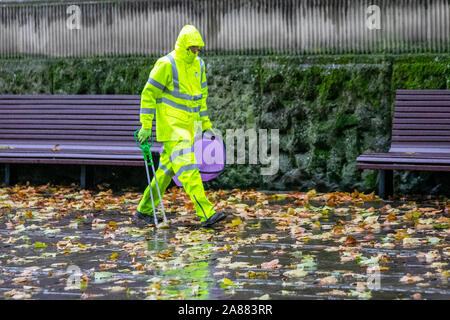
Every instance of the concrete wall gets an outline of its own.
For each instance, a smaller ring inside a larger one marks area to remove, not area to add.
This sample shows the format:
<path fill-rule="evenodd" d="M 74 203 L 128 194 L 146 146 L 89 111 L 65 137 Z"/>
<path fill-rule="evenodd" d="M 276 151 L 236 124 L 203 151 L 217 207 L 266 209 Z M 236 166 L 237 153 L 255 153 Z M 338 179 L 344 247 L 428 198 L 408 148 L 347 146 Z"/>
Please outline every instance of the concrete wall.
<path fill-rule="evenodd" d="M 385 52 L 395 53 L 410 52 L 450 52 L 450 0 L 296 0 L 152 0 L 143 1 L 1 1 L 0 6 L 0 55 L 8 57 L 22 55 L 72 56 L 142 54 L 160 55 L 172 50 L 177 34 L 184 24 L 195 24 L 202 33 L 208 53 L 291 53 L 296 54 L 309 53 L 362 53 Z M 377 5 L 380 10 L 378 16 L 376 11 L 366 11 L 372 5 Z M 75 12 L 69 9 L 72 4 L 77 6 Z"/>

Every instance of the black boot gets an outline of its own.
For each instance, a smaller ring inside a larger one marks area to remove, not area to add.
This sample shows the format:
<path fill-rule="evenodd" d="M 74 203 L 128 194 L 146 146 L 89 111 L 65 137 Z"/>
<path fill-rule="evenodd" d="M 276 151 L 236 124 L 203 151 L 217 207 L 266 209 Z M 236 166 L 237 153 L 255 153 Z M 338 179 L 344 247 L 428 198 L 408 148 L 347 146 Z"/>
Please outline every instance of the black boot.
<path fill-rule="evenodd" d="M 153 215 L 146 214 L 142 213 L 137 210 L 134 216 L 134 219 L 138 221 L 143 221 L 147 223 L 148 224 L 155 224 L 155 220 Z M 157 218 L 157 222 L 160 223 L 161 221 L 161 220 Z"/>
<path fill-rule="evenodd" d="M 226 217 L 226 214 L 222 212 L 216 212 L 215 214 L 210 217 L 210 218 L 203 222 L 201 224 L 202 227 L 209 227 L 220 221 Z"/>

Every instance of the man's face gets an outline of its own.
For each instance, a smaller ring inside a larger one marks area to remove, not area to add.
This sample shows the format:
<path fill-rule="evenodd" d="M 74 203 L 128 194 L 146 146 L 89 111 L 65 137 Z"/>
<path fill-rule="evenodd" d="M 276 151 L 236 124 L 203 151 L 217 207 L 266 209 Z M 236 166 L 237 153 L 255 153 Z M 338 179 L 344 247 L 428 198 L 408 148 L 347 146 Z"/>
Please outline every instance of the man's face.
<path fill-rule="evenodd" d="M 197 51 L 198 53 L 200 47 L 198 46 L 189 46 L 189 48 L 193 54 L 197 54 Z"/>

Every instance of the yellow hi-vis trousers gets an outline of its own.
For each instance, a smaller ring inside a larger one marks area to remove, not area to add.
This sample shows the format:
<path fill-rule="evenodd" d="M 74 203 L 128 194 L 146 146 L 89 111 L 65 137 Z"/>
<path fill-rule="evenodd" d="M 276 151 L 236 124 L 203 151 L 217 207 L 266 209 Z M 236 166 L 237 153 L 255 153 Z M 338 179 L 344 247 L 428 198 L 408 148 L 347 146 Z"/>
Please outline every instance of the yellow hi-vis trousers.
<path fill-rule="evenodd" d="M 207 199 L 199 171 L 196 163 L 195 154 L 193 151 L 191 141 L 181 140 L 179 141 L 168 141 L 164 142 L 164 148 L 160 158 L 159 168 L 156 171 L 156 178 L 159 186 L 159 190 L 162 198 L 173 176 L 176 176 L 183 185 L 184 190 L 189 196 L 194 205 L 195 210 L 201 221 L 205 221 L 215 213 L 212 203 Z M 152 215 L 153 213 L 149 186 L 147 186 L 137 209 L 140 213 Z M 159 204 L 159 199 L 156 187 L 155 176 L 150 183 L 156 211 Z"/>

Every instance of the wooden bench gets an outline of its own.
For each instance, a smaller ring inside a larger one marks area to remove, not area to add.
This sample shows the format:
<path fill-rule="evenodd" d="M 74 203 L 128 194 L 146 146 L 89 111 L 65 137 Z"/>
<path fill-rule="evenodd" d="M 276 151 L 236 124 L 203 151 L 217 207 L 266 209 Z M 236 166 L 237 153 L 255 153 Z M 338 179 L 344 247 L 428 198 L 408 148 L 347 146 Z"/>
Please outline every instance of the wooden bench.
<path fill-rule="evenodd" d="M 142 151 L 136 146 L 133 135 L 134 131 L 142 127 L 139 121 L 140 101 L 140 95 L 0 95 L 0 163 L 5 163 L 5 184 L 10 185 L 10 164 L 72 164 L 81 165 L 80 185 L 83 190 L 86 186 L 86 165 L 144 166 Z M 157 152 L 162 144 L 155 142 L 152 148 L 152 152 Z M 152 131 L 155 132 L 155 124 Z"/>
<path fill-rule="evenodd" d="M 443 171 L 450 171 L 450 90 L 396 90 L 395 108 L 393 120 L 391 148 L 388 153 L 364 153 L 357 158 L 357 169 L 376 169 L 380 170 L 379 183 L 379 194 L 382 198 L 392 195 L 394 190 L 393 181 L 393 170 Z"/>

